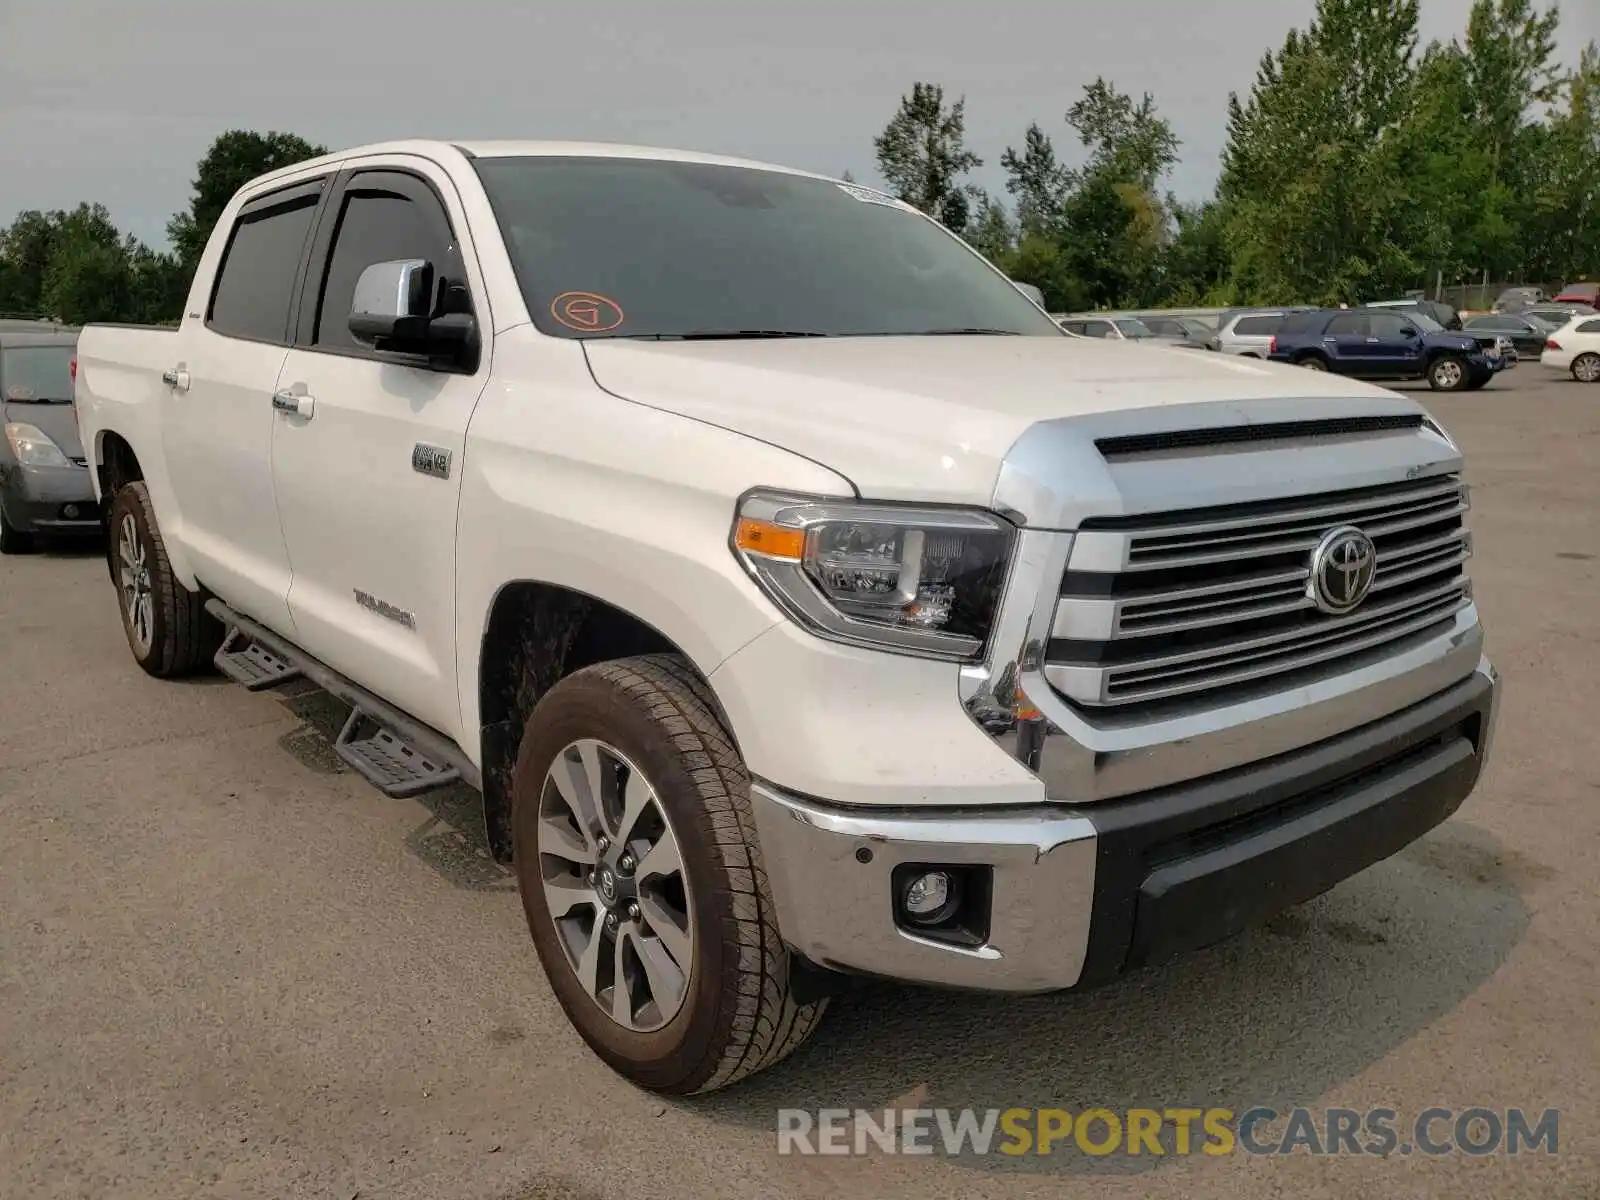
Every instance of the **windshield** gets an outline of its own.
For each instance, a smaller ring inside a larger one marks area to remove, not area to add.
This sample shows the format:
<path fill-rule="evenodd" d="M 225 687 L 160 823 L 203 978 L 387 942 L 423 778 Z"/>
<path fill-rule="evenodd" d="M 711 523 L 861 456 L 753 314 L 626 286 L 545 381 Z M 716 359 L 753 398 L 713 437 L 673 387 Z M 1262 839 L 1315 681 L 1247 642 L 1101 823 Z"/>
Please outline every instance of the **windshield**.
<path fill-rule="evenodd" d="M 53 346 L 13 346 L 0 351 L 0 381 L 5 401 L 16 403 L 71 403 L 73 396 L 71 364 L 76 349 L 70 345 Z"/>
<path fill-rule="evenodd" d="M 474 159 L 501 229 L 532 319 L 541 332 L 560 337 L 839 336 L 977 332 L 1062 337 L 1063 332 L 1007 279 L 942 227 L 870 189 L 775 171 L 657 159 L 533 156 Z"/>
<path fill-rule="evenodd" d="M 1154 332 L 1139 319 L 1117 319 L 1114 323 L 1126 338 L 1151 338 L 1157 336 Z"/>

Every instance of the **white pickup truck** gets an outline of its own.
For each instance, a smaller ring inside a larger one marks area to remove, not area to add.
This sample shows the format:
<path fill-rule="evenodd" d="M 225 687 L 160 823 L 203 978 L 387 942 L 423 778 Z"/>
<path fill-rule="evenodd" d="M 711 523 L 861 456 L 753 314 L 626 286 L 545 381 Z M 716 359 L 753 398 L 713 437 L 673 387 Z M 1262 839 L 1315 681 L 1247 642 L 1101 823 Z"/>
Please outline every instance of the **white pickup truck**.
<path fill-rule="evenodd" d="M 996 269 L 935 223 L 880 192 L 798 171 L 709 156 L 599 144 L 406 142 L 351 149 L 258 178 L 232 199 L 204 253 L 178 330 L 90 326 L 80 335 L 76 395 L 83 437 L 110 520 L 109 564 L 133 656 L 161 678 L 216 666 L 250 688 L 305 676 L 351 704 L 337 753 L 392 797 L 464 781 L 482 791 L 489 848 L 516 872 L 533 944 L 564 1012 L 600 1057 L 643 1087 L 681 1094 L 726 1086 L 792 1052 L 852 975 L 1022 994 L 1086 986 L 1229 935 L 1393 853 L 1451 815 L 1475 786 L 1489 754 L 1499 688 L 1472 600 L 1462 456 L 1413 399 L 1320 372 L 1072 338 Z"/>

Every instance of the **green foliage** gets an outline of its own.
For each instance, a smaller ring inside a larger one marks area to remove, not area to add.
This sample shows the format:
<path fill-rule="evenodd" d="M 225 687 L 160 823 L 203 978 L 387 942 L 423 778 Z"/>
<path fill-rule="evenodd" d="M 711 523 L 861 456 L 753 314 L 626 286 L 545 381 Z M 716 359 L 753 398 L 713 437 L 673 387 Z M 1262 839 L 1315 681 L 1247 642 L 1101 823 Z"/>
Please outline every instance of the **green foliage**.
<path fill-rule="evenodd" d="M 1035 122 L 1000 158 L 1013 211 L 987 198 L 973 208 L 967 239 L 1015 278 L 1041 287 L 1051 307 L 1361 301 L 1398 294 L 1409 288 L 1481 278 L 1556 283 L 1600 274 L 1600 47 L 1589 46 L 1575 70 L 1565 73 L 1555 59 L 1560 14 L 1534 0 L 1474 0 L 1462 38 L 1420 47 L 1417 0 L 1318 0 L 1311 22 L 1261 58 L 1252 87 L 1227 102 L 1227 141 L 1215 197 L 1187 206 L 1159 191 L 1180 143 L 1148 93 L 1137 101 L 1101 77 L 1086 85 L 1065 117 L 1083 152 L 1081 166 L 1063 164 L 1047 131 Z M 961 147 L 961 108 L 945 111 L 938 85 L 919 83 L 878 142 L 884 174 L 908 200 L 933 179 L 931 212 L 957 189 L 954 175 L 933 169 Z"/>
<path fill-rule="evenodd" d="M 273 131 L 265 134 L 233 129 L 218 136 L 199 163 L 189 210 L 175 215 L 167 225 L 168 236 L 180 261 L 192 270 L 226 204 L 242 185 L 261 175 L 327 153 L 326 147 L 314 146 L 294 134 Z"/>
<path fill-rule="evenodd" d="M 52 317 L 73 325 L 102 320 L 168 324 L 179 320 L 197 259 L 222 211 L 238 188 L 256 176 L 326 152 L 291 134 L 230 131 L 219 136 L 199 163 L 190 207 L 168 222 L 174 252 L 157 252 L 117 230 L 103 204 L 82 203 L 70 211 L 22 211 L 9 228 L 0 231 L 0 316 Z"/>
<path fill-rule="evenodd" d="M 968 171 L 982 165 L 982 159 L 965 147 L 964 98 L 946 105 L 942 86 L 916 81 L 910 94 L 902 97 L 900 107 L 874 142 L 879 171 L 897 197 L 959 232 L 965 230 L 973 199 L 961 181 Z"/>

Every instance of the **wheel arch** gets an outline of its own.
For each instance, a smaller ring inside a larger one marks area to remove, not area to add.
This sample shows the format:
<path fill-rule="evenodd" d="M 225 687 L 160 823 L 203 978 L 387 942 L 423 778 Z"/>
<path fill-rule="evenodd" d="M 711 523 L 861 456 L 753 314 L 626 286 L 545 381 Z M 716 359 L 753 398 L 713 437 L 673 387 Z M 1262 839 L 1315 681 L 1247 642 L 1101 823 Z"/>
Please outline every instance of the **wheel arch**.
<path fill-rule="evenodd" d="M 733 742 L 732 726 L 716 698 L 705 669 L 669 637 L 647 621 L 609 601 L 557 584 L 532 580 L 514 580 L 501 585 L 493 598 L 482 636 L 477 687 L 485 833 L 491 855 L 502 864 L 511 860 L 511 779 L 526 722 L 539 700 L 560 680 L 587 666 L 643 654 L 670 654 L 680 658 L 705 685 L 716 715 Z"/>

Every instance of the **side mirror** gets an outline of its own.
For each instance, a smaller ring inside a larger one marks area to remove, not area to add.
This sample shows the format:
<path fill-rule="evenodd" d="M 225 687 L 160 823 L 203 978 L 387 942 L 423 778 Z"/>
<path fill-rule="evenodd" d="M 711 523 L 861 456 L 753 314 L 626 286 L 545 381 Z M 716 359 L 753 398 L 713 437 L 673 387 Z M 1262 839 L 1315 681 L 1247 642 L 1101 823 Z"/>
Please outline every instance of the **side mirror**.
<path fill-rule="evenodd" d="M 1043 293 L 1037 286 L 1013 280 L 1014 286 L 1042 309 L 1045 305 L 1045 301 Z"/>
<path fill-rule="evenodd" d="M 1403 336 L 1408 339 L 1414 339 L 1420 336 L 1419 330 L 1415 326 L 1408 325 L 1403 328 Z"/>
<path fill-rule="evenodd" d="M 352 299 L 349 327 L 354 337 L 379 349 L 455 360 L 472 344 L 477 324 L 469 312 L 447 312 L 434 317 L 435 270 L 430 262 L 418 258 L 375 263 L 364 269 L 358 279 Z"/>
<path fill-rule="evenodd" d="M 425 259 L 383 261 L 366 267 L 359 277 L 353 295 L 348 327 L 358 339 L 370 343 L 393 340 L 410 341 L 425 334 L 431 303 L 433 268 Z"/>

